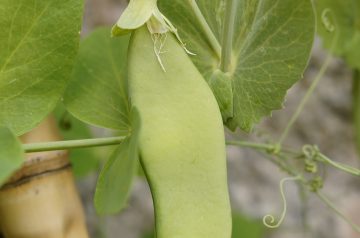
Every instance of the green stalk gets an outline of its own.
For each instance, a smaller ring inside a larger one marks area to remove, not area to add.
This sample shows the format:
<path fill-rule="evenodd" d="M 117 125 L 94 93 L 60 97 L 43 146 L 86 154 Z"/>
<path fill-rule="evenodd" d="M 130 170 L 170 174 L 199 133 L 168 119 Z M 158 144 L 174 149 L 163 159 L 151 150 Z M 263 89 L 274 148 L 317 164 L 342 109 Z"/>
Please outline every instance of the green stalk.
<path fill-rule="evenodd" d="M 222 47 L 221 56 L 220 69 L 224 72 L 229 72 L 231 67 L 232 49 L 233 43 L 233 39 L 235 24 L 236 12 L 237 8 L 238 0 L 228 0 L 226 4 L 225 18 L 223 30 L 223 34 Z"/>
<path fill-rule="evenodd" d="M 332 57 L 333 56 L 329 53 L 326 58 L 324 63 L 321 68 L 319 72 L 316 76 L 310 87 L 301 101 L 295 112 L 286 126 L 283 132 L 280 137 L 279 141 L 278 142 L 279 145 L 282 145 L 288 134 L 290 130 L 300 115 L 309 99 L 313 94 L 318 84 L 323 76 L 331 61 Z"/>
<path fill-rule="evenodd" d="M 78 140 L 61 141 L 49 142 L 39 143 L 23 144 L 23 149 L 26 153 L 37 152 L 49 151 L 58 150 L 62 150 L 78 148 L 83 148 L 92 147 L 103 146 L 116 145 L 121 143 L 125 138 L 126 137 L 110 137 L 108 138 L 84 139 Z"/>
<path fill-rule="evenodd" d="M 232 145 L 236 146 L 245 147 L 256 149 L 265 150 L 270 150 L 274 149 L 274 146 L 269 144 L 265 144 L 253 142 L 245 141 L 226 141 L 227 146 L 228 145 Z"/>
<path fill-rule="evenodd" d="M 318 161 L 321 161 L 326 163 L 329 165 L 333 166 L 333 167 L 348 173 L 353 175 L 356 176 L 360 176 L 360 170 L 356 168 L 349 166 L 348 165 L 337 162 L 336 162 L 332 160 L 326 156 L 324 154 L 320 153 L 318 159 Z"/>
<path fill-rule="evenodd" d="M 353 75 L 353 106 L 352 104 L 353 110 L 353 121 L 355 129 L 355 142 L 358 153 L 360 156 L 360 71 L 358 70 L 354 70 Z"/>
<path fill-rule="evenodd" d="M 200 24 L 202 29 L 206 36 L 211 46 L 218 57 L 220 60 L 221 58 L 221 47 L 217 39 L 211 29 L 197 4 L 195 0 L 190 0 L 188 1 L 197 19 Z"/>
<path fill-rule="evenodd" d="M 348 224 L 357 232 L 360 233 L 360 226 L 356 224 L 353 222 L 336 207 L 326 196 L 319 192 L 316 192 L 316 194 L 323 202 L 323 203 L 331 209 L 340 217 Z"/>
<path fill-rule="evenodd" d="M 287 137 L 290 130 L 300 115 L 309 99 L 311 97 L 328 67 L 330 63 L 332 58 L 332 54 L 328 52 L 328 54 L 324 62 L 314 80 L 307 91 L 305 95 L 302 99 L 294 114 L 292 116 L 281 135 L 278 144 L 281 146 L 284 141 Z M 324 11 L 322 15 L 322 20 L 323 22 L 329 30 L 330 31 L 334 31 L 335 29 L 335 34 L 330 47 L 329 52 L 332 52 L 335 48 L 338 41 L 339 36 L 339 32 L 334 26 L 330 24 L 326 15 L 328 11 Z"/>
<path fill-rule="evenodd" d="M 23 149 L 26 153 L 37 152 L 72 149 L 79 148 L 97 147 L 102 146 L 117 145 L 121 143 L 126 137 L 109 137 L 107 138 L 84 139 L 78 140 L 60 141 L 39 143 L 23 144 Z M 282 153 L 290 153 L 297 154 L 293 150 L 282 148 L 277 148 L 276 145 L 244 141 L 226 141 L 226 145 L 233 145 L 242 147 L 253 148 L 253 149 L 263 151 L 267 153 L 272 154 L 278 149 L 277 154 Z M 356 176 L 360 176 L 360 170 L 346 165 L 335 162 L 330 159 L 324 155 L 320 153 L 319 158 L 321 161 L 333 166 L 341 170 Z"/>

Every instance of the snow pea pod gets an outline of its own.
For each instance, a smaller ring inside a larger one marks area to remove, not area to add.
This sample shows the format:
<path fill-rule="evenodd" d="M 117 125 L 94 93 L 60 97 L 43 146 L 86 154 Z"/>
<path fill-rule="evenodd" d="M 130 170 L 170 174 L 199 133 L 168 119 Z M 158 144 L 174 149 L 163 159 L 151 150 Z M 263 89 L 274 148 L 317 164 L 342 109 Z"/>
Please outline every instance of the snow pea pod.
<path fill-rule="evenodd" d="M 156 232 L 157 238 L 231 238 L 231 212 L 228 194 L 226 167 L 226 158 L 224 132 L 221 115 L 216 101 L 210 89 L 181 46 L 172 34 L 150 34 L 146 27 L 141 27 L 133 32 L 129 48 L 129 92 L 132 105 L 138 108 L 142 122 L 142 128 L 139 138 L 139 147 L 142 165 L 146 174 L 151 189 L 155 210 Z M 158 60 L 161 56 L 161 66 Z"/>

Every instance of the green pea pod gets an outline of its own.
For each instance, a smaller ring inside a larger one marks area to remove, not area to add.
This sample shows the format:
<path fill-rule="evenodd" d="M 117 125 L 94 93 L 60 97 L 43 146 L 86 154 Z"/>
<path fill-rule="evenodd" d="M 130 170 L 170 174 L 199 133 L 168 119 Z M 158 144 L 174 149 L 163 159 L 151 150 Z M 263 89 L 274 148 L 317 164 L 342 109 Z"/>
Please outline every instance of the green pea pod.
<path fill-rule="evenodd" d="M 139 138 L 139 147 L 142 165 L 149 182 L 154 201 L 156 224 L 156 233 L 158 238 L 231 238 L 231 211 L 228 193 L 226 169 L 226 158 L 224 132 L 221 115 L 216 101 L 210 89 L 181 46 L 172 34 L 162 35 L 151 35 L 145 26 L 133 32 L 129 48 L 129 91 L 132 104 L 138 108 L 143 123 Z M 156 42 L 161 42 L 161 51 L 159 55 Z M 160 55 L 162 66 L 158 61 Z"/>

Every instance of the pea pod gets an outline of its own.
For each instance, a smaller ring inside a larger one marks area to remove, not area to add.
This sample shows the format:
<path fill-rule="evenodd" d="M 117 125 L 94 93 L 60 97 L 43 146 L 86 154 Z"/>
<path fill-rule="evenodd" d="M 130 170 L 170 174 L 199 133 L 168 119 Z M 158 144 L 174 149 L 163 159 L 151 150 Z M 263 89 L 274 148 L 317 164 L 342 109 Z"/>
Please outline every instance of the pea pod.
<path fill-rule="evenodd" d="M 158 238 L 231 238 L 231 212 L 228 194 L 226 170 L 226 159 L 224 133 L 221 115 L 216 101 L 210 89 L 177 40 L 169 33 L 165 35 L 151 35 L 146 28 L 142 27 L 134 31 L 129 48 L 129 90 L 131 102 L 139 110 L 142 121 L 142 128 L 139 139 L 139 147 L 142 165 L 150 185 L 155 209 L 156 233 Z M 156 46 L 155 42 L 161 42 L 162 49 L 160 53 L 162 64 L 160 66 Z"/>

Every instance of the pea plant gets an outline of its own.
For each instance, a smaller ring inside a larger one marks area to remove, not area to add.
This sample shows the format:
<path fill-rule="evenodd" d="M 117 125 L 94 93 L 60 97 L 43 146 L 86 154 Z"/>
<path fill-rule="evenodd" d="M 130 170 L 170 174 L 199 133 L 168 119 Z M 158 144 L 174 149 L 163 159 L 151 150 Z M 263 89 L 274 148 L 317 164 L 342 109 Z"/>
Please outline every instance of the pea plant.
<path fill-rule="evenodd" d="M 312 0 L 259 0 L 131 0 L 113 27 L 96 29 L 80 41 L 83 7 L 83 0 L 0 0 L 0 143 L 0 184 L 4 184 L 24 163 L 24 153 L 64 150 L 112 145 L 116 147 L 99 174 L 95 192 L 94 205 L 99 214 L 112 214 L 121 211 L 126 205 L 133 179 L 141 166 L 150 186 L 155 210 L 156 238 L 231 237 L 232 225 L 226 166 L 226 145 L 251 148 L 260 152 L 289 176 L 280 181 L 280 191 L 285 206 L 279 217 L 264 215 L 263 224 L 270 228 L 277 228 L 285 218 L 286 208 L 284 185 L 285 181 L 295 181 L 303 190 L 320 198 L 327 206 L 344 219 L 359 233 L 360 227 L 344 216 L 321 191 L 324 181 L 319 166 L 331 166 L 356 177 L 360 177 L 360 170 L 334 160 L 323 154 L 317 145 L 305 145 L 301 148 L 293 148 L 286 145 L 288 134 L 329 65 L 331 54 L 325 59 L 322 67 L 279 138 L 263 141 L 225 140 L 224 127 L 234 132 L 240 130 L 250 133 L 255 124 L 275 110 L 281 109 L 287 91 L 301 78 L 308 63 L 316 29 L 330 52 L 343 57 L 356 72 L 354 78 L 355 124 L 360 135 L 359 82 L 360 54 L 352 50 L 359 42 L 358 17 L 354 10 L 360 7 L 358 1 Z M 65 122 L 71 117 L 90 125 L 114 130 L 117 136 L 101 138 L 78 138 L 72 133 L 63 141 L 21 144 L 18 137 L 32 130 L 46 117 L 55 110 L 65 127 L 72 127 Z M 74 168 L 80 170 L 87 166 L 73 157 Z"/>

